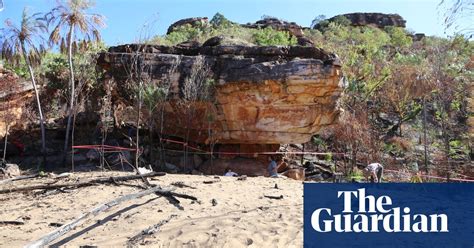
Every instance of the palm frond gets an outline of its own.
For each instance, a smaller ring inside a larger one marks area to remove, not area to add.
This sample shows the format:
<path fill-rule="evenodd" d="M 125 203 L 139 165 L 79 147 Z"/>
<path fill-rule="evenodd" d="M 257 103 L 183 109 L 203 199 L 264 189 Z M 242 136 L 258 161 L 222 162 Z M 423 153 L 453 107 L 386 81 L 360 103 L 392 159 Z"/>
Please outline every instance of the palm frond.
<path fill-rule="evenodd" d="M 19 26 L 15 24 L 12 20 L 8 19 L 5 22 L 5 26 L 2 30 L 5 38 L 2 45 L 2 57 L 12 64 L 17 65 L 20 63 L 22 55 L 28 57 L 34 66 L 40 63 L 42 56 L 45 50 L 43 45 L 44 41 L 43 34 L 46 26 L 41 13 L 37 13 L 30 15 L 27 8 L 25 8 L 22 14 L 22 18 Z"/>
<path fill-rule="evenodd" d="M 100 42 L 101 38 L 99 28 L 105 27 L 105 17 L 98 14 L 90 14 L 86 11 L 93 6 L 93 1 L 87 0 L 62 0 L 64 1 L 57 0 L 58 3 L 56 7 L 45 16 L 44 19 L 48 20 L 48 26 L 54 24 L 54 28 L 50 35 L 50 44 L 60 44 L 60 50 L 65 50 L 63 46 L 70 46 L 63 41 L 62 38 L 73 41 L 82 40 L 88 42 L 92 41 L 96 42 Z M 75 36 L 71 37 L 70 31 L 72 27 Z M 79 46 L 76 44 L 73 50 L 78 51 Z"/>

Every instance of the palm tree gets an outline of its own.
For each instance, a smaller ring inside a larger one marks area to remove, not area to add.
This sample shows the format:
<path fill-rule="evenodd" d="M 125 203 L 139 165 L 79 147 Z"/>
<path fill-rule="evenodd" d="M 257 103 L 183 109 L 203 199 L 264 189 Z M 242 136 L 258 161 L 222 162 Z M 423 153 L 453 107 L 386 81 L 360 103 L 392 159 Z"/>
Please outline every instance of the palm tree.
<path fill-rule="evenodd" d="M 67 49 L 69 65 L 70 79 L 70 106 L 68 110 L 68 118 L 64 148 L 64 155 L 66 155 L 69 143 L 69 138 L 71 127 L 71 123 L 74 110 L 76 93 L 75 92 L 74 67 L 73 62 L 73 55 L 76 45 L 76 40 L 79 38 L 87 42 L 99 42 L 101 38 L 98 28 L 105 26 L 104 23 L 104 16 L 97 14 L 87 14 L 86 11 L 93 6 L 93 2 L 90 0 L 67 0 L 66 2 L 58 1 L 58 6 L 51 11 L 47 16 L 48 22 L 54 26 L 49 38 L 50 44 L 61 44 L 61 51 L 65 53 L 64 38 L 65 37 L 67 41 Z M 77 33 L 82 35 L 82 37 L 78 37 Z"/>
<path fill-rule="evenodd" d="M 29 15 L 27 9 L 25 8 L 22 15 L 20 26 L 16 26 L 9 18 L 5 22 L 5 28 L 2 29 L 4 38 L 2 45 L 2 58 L 8 61 L 14 65 L 19 65 L 22 60 L 23 59 L 27 65 L 30 77 L 34 88 L 40 121 L 42 146 L 43 163 L 46 163 L 46 154 L 45 133 L 44 120 L 39 93 L 34 74 L 33 66 L 38 65 L 44 52 L 43 41 L 41 34 L 47 32 L 47 28 L 42 18 L 38 18 L 39 14 Z"/>

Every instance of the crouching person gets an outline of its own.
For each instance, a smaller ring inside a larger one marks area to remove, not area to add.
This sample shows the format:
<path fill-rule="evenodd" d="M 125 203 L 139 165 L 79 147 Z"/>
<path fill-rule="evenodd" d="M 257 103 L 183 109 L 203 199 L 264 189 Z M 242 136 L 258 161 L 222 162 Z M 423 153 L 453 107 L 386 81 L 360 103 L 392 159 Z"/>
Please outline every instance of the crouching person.
<path fill-rule="evenodd" d="M 369 182 L 369 178 L 370 178 L 370 182 L 376 182 L 380 183 L 382 179 L 383 175 L 383 166 L 379 163 L 371 163 L 363 170 L 366 181 Z"/>
<path fill-rule="evenodd" d="M 273 156 L 269 156 L 268 158 L 269 164 L 267 170 L 269 174 L 270 177 L 279 177 L 279 175 L 277 171 L 278 167 L 277 163 L 276 162 L 274 157 Z"/>

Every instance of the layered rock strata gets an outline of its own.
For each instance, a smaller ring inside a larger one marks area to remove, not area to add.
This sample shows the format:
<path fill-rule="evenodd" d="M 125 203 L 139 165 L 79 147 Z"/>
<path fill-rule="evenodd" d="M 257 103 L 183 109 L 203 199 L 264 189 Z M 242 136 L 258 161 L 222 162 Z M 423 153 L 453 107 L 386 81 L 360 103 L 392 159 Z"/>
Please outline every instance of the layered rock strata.
<path fill-rule="evenodd" d="M 341 84 L 341 67 L 336 56 L 314 47 L 285 47 L 267 46 L 263 47 L 231 46 L 182 46 L 169 47 L 163 46 L 142 46 L 134 44 L 114 47 L 100 56 L 99 65 L 107 71 L 110 78 L 117 82 L 114 99 L 116 122 L 134 122 L 136 114 L 130 84 L 136 84 L 132 75 L 137 75 L 128 68 L 137 60 L 146 73 L 146 84 L 161 87 L 169 84 L 169 99 L 152 113 L 144 112 L 144 123 L 148 123 L 151 113 L 156 125 L 164 124 L 163 130 L 167 135 L 185 137 L 198 143 L 241 144 L 266 144 L 301 143 L 309 141 L 314 134 L 335 122 L 338 115 L 337 101 L 342 91 Z M 204 77 L 212 84 L 210 97 L 191 102 L 187 101 L 185 96 L 189 83 Z M 156 112 L 164 108 L 163 123 L 160 115 Z"/>
<path fill-rule="evenodd" d="M 337 20 L 338 17 L 342 16 L 346 18 L 350 21 L 352 26 L 366 26 L 370 25 L 375 26 L 379 28 L 383 28 L 387 26 L 393 26 L 405 28 L 406 26 L 406 21 L 400 15 L 396 14 L 372 13 L 347 13 L 349 14 L 338 15 L 328 19 L 328 21 L 332 21 Z M 319 25 L 315 25 L 315 29 L 319 29 Z"/>

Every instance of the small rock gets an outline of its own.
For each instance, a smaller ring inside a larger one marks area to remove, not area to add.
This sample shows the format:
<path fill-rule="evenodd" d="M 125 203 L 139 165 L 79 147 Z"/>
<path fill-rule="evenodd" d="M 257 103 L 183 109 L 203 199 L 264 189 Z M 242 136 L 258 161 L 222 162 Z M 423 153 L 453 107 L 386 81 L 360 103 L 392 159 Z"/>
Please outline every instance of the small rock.
<path fill-rule="evenodd" d="M 243 176 L 240 176 L 236 179 L 242 181 L 247 180 L 247 176 L 245 175 L 241 175 Z"/>
<path fill-rule="evenodd" d="M 217 205 L 217 200 L 216 199 L 212 199 L 211 202 L 212 205 L 215 206 Z"/>
<path fill-rule="evenodd" d="M 253 240 L 249 238 L 247 238 L 247 242 L 246 240 L 247 246 L 248 246 L 252 244 L 253 244 Z"/>
<path fill-rule="evenodd" d="M 21 175 L 21 172 L 18 165 L 14 164 L 6 164 L 5 168 L 0 168 L 0 174 L 3 174 L 3 177 L 6 178 L 13 178 Z"/>

